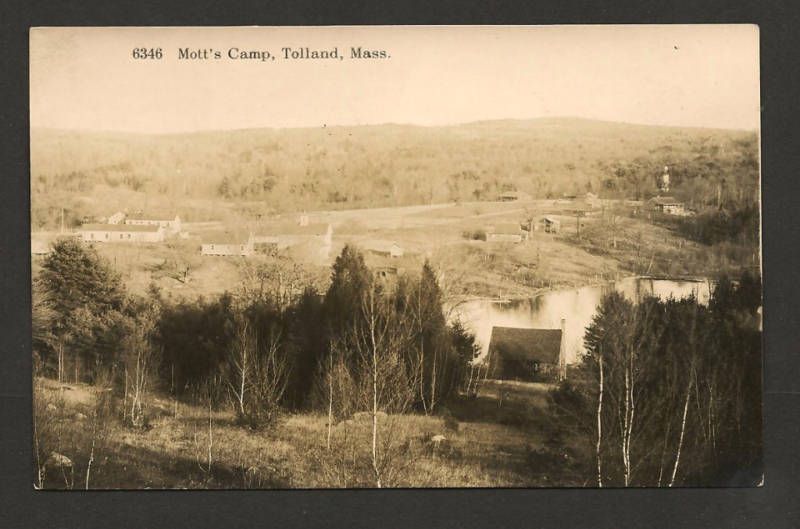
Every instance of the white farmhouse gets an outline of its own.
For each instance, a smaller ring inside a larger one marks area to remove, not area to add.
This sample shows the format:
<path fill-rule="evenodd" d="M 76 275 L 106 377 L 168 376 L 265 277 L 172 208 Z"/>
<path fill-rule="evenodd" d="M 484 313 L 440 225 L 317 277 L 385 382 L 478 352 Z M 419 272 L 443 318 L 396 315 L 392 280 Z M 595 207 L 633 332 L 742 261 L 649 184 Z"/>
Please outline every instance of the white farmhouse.
<path fill-rule="evenodd" d="M 228 233 L 221 233 L 206 236 L 201 246 L 201 255 L 212 256 L 249 256 L 253 254 L 254 250 L 253 240 L 252 236 L 246 238 Z"/>
<path fill-rule="evenodd" d="M 164 232 L 171 235 L 178 234 L 181 230 L 181 218 L 176 214 L 175 217 L 171 219 L 167 219 L 162 217 L 152 216 L 139 216 L 131 218 L 126 218 L 124 221 L 126 225 L 139 226 L 160 226 L 166 231 Z"/>

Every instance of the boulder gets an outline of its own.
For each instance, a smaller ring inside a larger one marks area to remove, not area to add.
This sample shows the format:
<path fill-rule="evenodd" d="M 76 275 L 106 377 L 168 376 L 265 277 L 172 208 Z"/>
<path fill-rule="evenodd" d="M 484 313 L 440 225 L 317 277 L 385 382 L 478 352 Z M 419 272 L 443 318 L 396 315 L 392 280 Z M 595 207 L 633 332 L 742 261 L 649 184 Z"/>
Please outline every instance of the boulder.
<path fill-rule="evenodd" d="M 84 414 L 79 412 L 74 415 L 74 419 L 77 421 L 83 421 L 87 419 L 87 416 Z"/>
<path fill-rule="evenodd" d="M 361 421 L 372 420 L 372 412 L 368 411 L 363 411 L 361 412 L 357 412 L 352 415 L 352 419 L 356 421 Z M 376 415 L 379 419 L 383 419 L 388 416 L 385 412 L 381 411 L 377 411 Z"/>
<path fill-rule="evenodd" d="M 73 464 L 71 460 L 66 456 L 62 454 L 56 452 L 52 452 L 44 463 L 45 468 L 72 468 Z"/>

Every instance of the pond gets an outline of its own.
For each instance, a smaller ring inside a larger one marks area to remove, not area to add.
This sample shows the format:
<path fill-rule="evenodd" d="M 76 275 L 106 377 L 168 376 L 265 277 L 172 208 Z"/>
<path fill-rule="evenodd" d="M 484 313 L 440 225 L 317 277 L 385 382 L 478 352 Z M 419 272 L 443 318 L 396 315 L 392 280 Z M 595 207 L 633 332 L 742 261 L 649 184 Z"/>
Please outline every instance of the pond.
<path fill-rule="evenodd" d="M 493 326 L 502 326 L 528 328 L 559 329 L 564 319 L 564 333 L 565 359 L 567 363 L 575 363 L 584 351 L 583 339 L 586 327 L 590 324 L 603 295 L 614 289 L 635 302 L 645 296 L 655 296 L 664 300 L 670 298 L 681 299 L 694 295 L 702 305 L 708 304 L 712 288 L 711 282 L 707 280 L 682 280 L 640 277 L 630 277 L 613 282 L 571 289 L 548 291 L 533 298 L 501 301 L 487 299 L 464 302 L 452 309 L 451 318 L 459 318 L 469 330 L 475 334 L 476 340 L 481 347 L 481 357 L 486 355 Z"/>

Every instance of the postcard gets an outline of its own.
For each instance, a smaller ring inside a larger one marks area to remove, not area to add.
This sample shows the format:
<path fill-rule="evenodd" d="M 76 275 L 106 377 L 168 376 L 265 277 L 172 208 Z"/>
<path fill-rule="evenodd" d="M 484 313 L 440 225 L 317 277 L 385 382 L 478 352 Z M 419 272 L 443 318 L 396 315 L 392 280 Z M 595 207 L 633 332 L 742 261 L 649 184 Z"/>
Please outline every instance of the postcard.
<path fill-rule="evenodd" d="M 754 25 L 603 25 L 597 26 L 46 27 L 30 29 L 30 153 L 33 381 L 32 483 L 36 489 L 266 489 L 516 487 L 749 487 L 763 484 L 759 36 Z"/>

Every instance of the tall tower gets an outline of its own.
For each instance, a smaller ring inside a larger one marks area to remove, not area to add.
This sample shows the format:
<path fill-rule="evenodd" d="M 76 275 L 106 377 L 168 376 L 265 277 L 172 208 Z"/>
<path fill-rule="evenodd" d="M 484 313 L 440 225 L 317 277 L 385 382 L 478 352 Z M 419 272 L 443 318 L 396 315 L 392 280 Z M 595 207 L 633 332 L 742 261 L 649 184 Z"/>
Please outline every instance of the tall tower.
<path fill-rule="evenodd" d="M 669 168 L 668 166 L 664 166 L 664 170 L 658 180 L 658 187 L 660 191 L 665 193 L 669 192 L 670 181 Z"/>

